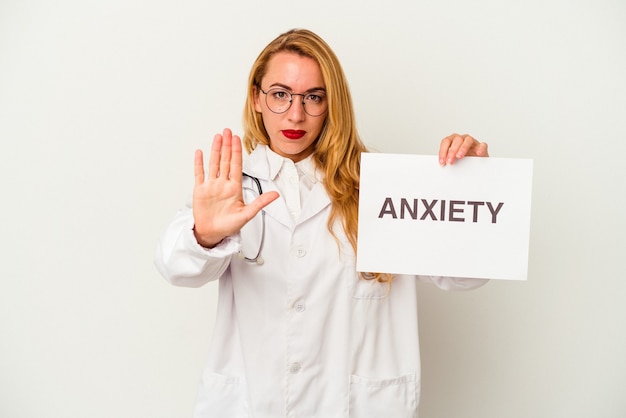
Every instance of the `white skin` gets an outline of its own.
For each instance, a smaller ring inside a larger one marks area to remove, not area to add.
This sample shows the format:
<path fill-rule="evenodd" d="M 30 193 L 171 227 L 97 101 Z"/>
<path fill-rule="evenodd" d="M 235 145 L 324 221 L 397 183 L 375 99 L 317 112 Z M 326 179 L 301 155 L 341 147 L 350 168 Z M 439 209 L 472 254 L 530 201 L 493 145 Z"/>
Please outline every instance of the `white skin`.
<path fill-rule="evenodd" d="M 452 134 L 443 139 L 440 144 L 439 155 L 439 162 L 441 166 L 445 166 L 447 164 L 453 164 L 457 161 L 467 156 L 488 157 L 488 144 L 485 142 L 481 142 L 466 134 L 461 135 L 457 134 Z"/>
<path fill-rule="evenodd" d="M 193 197 L 194 234 L 199 244 L 207 248 L 212 248 L 224 238 L 235 234 L 263 208 L 279 197 L 276 191 L 265 192 L 248 205 L 244 202 L 242 192 L 242 147 L 240 138 L 232 133 L 229 129 L 225 129 L 222 134 L 215 135 L 212 145 L 207 174 L 205 174 L 202 150 L 196 150 L 194 162 L 195 183 Z M 305 113 L 299 96 L 294 96 L 292 105 L 285 113 L 277 114 L 270 111 L 267 107 L 263 93 L 257 91 L 255 95 L 255 110 L 262 114 L 263 121 L 270 140 L 270 148 L 279 155 L 297 162 L 314 153 L 315 142 L 322 128 L 326 115 L 313 117 Z M 314 60 L 291 53 L 284 52 L 277 54 L 270 59 L 267 71 L 261 83 L 261 88 L 266 91 L 275 86 L 280 86 L 294 93 L 302 93 L 325 87 L 319 66 Z M 439 165 L 453 164 L 466 156 L 488 156 L 487 144 L 479 141 L 468 135 L 453 134 L 441 140 L 439 152 Z M 303 131 L 304 135 L 297 139 L 290 139 L 283 134 L 283 130 Z"/>
<path fill-rule="evenodd" d="M 313 153 L 316 141 L 322 129 L 327 114 L 312 117 L 306 113 L 300 96 L 293 96 L 291 105 L 285 113 L 277 114 L 271 111 L 267 106 L 264 93 L 257 90 L 254 102 L 256 111 L 262 114 L 264 126 L 269 136 L 270 148 L 276 153 L 297 162 L 307 157 Z M 281 52 L 273 56 L 269 61 L 266 73 L 261 82 L 261 88 L 266 92 L 272 88 L 280 87 L 293 93 L 300 94 L 307 92 L 325 92 L 325 85 L 319 65 L 313 59 L 288 52 Z M 290 139 L 283 134 L 284 130 L 301 131 L 306 132 L 303 137 L 296 139 Z"/>
<path fill-rule="evenodd" d="M 196 150 L 194 164 L 195 184 L 193 194 L 193 202 L 194 232 L 197 242 L 205 248 L 211 248 L 218 244 L 221 240 L 236 233 L 263 208 L 280 196 L 275 191 L 265 192 L 248 205 L 244 203 L 242 191 L 242 147 L 240 137 L 232 135 L 230 129 L 225 129 L 222 134 L 215 135 L 211 149 L 207 175 L 205 176 L 202 150 Z"/>
<path fill-rule="evenodd" d="M 222 135 L 216 135 L 212 145 L 208 174 L 205 179 L 204 165 L 202 151 L 197 149 L 195 159 L 195 183 L 193 199 L 194 233 L 199 244 L 208 248 L 213 247 L 225 237 L 236 233 L 264 207 L 278 197 L 278 192 L 265 192 L 249 205 L 244 204 L 242 193 L 242 149 L 240 137 L 232 135 L 231 130 L 225 129 Z M 316 139 L 321 131 L 326 115 L 310 116 L 304 111 L 301 96 L 294 96 L 291 107 L 284 113 L 276 114 L 268 109 L 263 92 L 257 90 L 254 99 L 256 112 L 261 113 L 264 125 L 270 140 L 270 148 L 278 154 L 295 162 L 302 160 L 313 153 Z M 313 59 L 292 53 L 278 53 L 269 60 L 267 70 L 261 82 L 261 88 L 267 92 L 274 87 L 280 87 L 293 93 L 299 93 L 324 90 L 325 85 L 319 66 Z M 304 135 L 296 139 L 290 139 L 283 134 L 283 130 L 302 131 Z"/>

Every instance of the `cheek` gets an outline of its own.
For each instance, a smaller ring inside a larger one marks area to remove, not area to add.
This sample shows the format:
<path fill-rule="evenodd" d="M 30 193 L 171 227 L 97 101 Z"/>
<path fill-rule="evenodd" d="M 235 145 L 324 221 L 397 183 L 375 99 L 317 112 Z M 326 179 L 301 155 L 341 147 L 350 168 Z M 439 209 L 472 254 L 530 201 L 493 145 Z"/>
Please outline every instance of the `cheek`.
<path fill-rule="evenodd" d="M 323 121 L 322 121 L 318 124 L 316 126 L 318 136 L 323 131 L 326 124 L 326 118 L 324 118 Z"/>
<path fill-rule="evenodd" d="M 265 111 L 261 113 L 262 124 L 268 136 L 272 141 L 276 139 L 275 136 L 280 129 L 282 124 L 277 119 L 277 115 L 268 113 L 269 112 Z"/>

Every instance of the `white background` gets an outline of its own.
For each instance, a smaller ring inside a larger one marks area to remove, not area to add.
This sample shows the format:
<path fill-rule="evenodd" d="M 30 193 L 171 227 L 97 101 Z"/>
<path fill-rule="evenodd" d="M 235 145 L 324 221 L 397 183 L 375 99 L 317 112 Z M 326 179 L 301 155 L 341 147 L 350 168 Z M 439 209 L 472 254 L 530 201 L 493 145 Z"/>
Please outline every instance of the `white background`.
<path fill-rule="evenodd" d="M 146 0 L 0 0 L 0 175 L 2 198 L 0 222 L 0 416 L 10 418 L 82 418 L 189 417 L 212 329 L 217 286 L 194 289 L 172 288 L 159 277 L 151 262 L 158 235 L 191 192 L 193 150 L 208 145 L 213 134 L 227 126 L 239 132 L 248 69 L 262 47 L 281 32 L 294 26 L 314 29 L 332 45 L 342 61 L 353 91 L 360 131 L 367 144 L 383 152 L 435 154 L 440 138 L 454 131 L 467 132 L 489 142 L 492 155 L 535 159 L 529 277 L 527 282 L 499 281 L 469 293 L 448 293 L 423 285 L 420 296 L 423 367 L 422 418 L 617 418 L 626 416 L 626 290 L 625 243 L 626 173 L 626 5 L 622 0 L 522 1 L 272 1 L 218 2 Z"/>

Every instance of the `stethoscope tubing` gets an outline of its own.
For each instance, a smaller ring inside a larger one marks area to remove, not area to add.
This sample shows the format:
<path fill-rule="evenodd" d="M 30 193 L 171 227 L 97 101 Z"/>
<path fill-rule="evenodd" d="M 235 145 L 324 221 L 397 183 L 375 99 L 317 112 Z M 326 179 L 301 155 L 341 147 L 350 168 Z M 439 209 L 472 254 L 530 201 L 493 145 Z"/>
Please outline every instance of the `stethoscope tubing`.
<path fill-rule="evenodd" d="M 242 175 L 251 179 L 255 184 L 260 195 L 263 193 L 261 185 L 259 179 L 244 172 L 242 172 Z"/>
<path fill-rule="evenodd" d="M 245 261 L 252 263 L 256 263 L 261 266 L 264 262 L 264 260 L 261 256 L 261 250 L 262 252 L 265 236 L 265 211 L 261 210 L 262 225 L 261 232 L 261 239 L 259 247 L 257 254 L 253 257 L 246 257 L 240 250 L 239 254 L 239 258 Z M 256 187 L 259 195 L 260 196 L 263 192 L 259 179 L 244 172 L 242 172 L 242 175 L 252 180 Z"/>

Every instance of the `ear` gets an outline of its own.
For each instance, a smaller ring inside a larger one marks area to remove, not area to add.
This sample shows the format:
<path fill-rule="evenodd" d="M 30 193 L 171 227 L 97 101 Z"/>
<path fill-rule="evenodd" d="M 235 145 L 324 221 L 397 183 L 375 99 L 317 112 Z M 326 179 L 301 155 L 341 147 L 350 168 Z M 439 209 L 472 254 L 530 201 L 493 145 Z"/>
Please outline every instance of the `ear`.
<path fill-rule="evenodd" d="M 260 102 L 260 95 L 261 93 L 259 89 L 255 86 L 253 87 L 254 91 L 253 93 L 254 97 L 254 107 L 256 112 L 261 113 L 262 111 L 261 105 Z"/>

